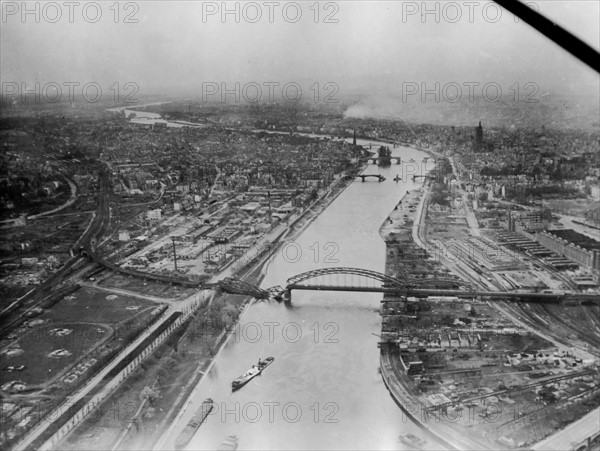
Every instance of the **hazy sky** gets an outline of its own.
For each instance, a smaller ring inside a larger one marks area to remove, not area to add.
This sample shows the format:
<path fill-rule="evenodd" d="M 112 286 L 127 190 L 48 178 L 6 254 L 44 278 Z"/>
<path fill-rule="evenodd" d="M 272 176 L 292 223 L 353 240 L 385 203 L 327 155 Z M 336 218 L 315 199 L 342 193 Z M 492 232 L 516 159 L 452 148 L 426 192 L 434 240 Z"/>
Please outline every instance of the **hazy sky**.
<path fill-rule="evenodd" d="M 98 11 L 84 0 L 74 7 L 73 23 L 69 22 L 69 6 L 62 2 L 28 2 L 30 9 L 40 8 L 39 24 L 34 13 L 23 17 L 20 2 L 2 2 L 1 47 L 1 82 L 95 82 L 107 87 L 114 83 L 136 82 L 142 94 L 150 94 L 158 88 L 191 88 L 195 94 L 203 82 L 298 82 L 307 87 L 311 81 L 332 81 L 349 90 L 386 92 L 409 82 L 497 82 L 506 89 L 513 83 L 535 82 L 543 91 L 567 88 L 579 92 L 598 91 L 598 75 L 554 44 L 506 11 L 494 22 L 499 8 L 487 1 L 466 2 L 405 2 L 353 1 L 319 2 L 319 23 L 315 23 L 314 1 L 298 2 L 303 17 L 292 23 L 297 10 L 293 2 L 274 2 L 273 24 L 269 19 L 269 2 L 228 2 L 227 7 L 233 10 L 238 5 L 240 10 L 239 23 L 233 13 L 221 18 L 222 2 L 169 1 L 121 2 L 118 23 L 114 23 L 113 2 L 99 2 L 101 15 L 97 23 L 90 23 Z M 600 43 L 600 2 L 594 0 L 572 1 L 541 1 L 536 2 L 539 11 L 568 29 L 598 50 Z M 431 10 L 439 9 L 439 16 L 427 14 L 423 24 L 421 15 L 424 6 Z M 258 9 L 263 13 L 258 23 L 250 23 Z M 131 12 L 138 23 L 123 23 Z M 216 15 L 202 15 L 205 10 L 218 9 Z M 328 13 L 338 23 L 324 23 Z M 89 20 L 84 20 L 83 7 Z M 59 8 L 62 16 L 56 19 Z"/>

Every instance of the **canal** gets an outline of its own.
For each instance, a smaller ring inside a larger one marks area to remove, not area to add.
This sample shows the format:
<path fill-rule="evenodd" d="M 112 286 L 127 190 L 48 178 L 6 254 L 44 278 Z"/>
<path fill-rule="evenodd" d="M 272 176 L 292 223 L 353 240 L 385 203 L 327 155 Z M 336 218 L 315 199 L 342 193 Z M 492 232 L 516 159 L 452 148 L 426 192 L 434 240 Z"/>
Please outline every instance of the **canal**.
<path fill-rule="evenodd" d="M 190 450 L 214 450 L 227 436 L 235 434 L 239 439 L 239 449 L 273 450 L 300 449 L 410 449 L 397 440 L 400 433 L 412 433 L 424 437 L 422 432 L 403 414 L 387 391 L 379 373 L 379 351 L 377 345 L 381 324 L 379 313 L 381 294 L 295 291 L 291 305 L 268 302 L 255 302 L 243 315 L 235 333 L 218 356 L 210 371 L 199 385 L 164 444 L 164 449 L 172 449 L 175 438 L 205 398 L 212 397 L 217 407 L 186 447 Z M 384 272 L 385 245 L 379 234 L 379 227 L 407 191 L 421 185 L 421 179 L 396 182 L 392 179 L 398 174 L 402 177 L 402 166 L 393 164 L 387 169 L 370 164 L 364 173 L 383 174 L 387 179 L 383 184 L 369 178 L 363 184 L 358 178 L 291 244 L 284 246 L 269 265 L 262 286 L 284 285 L 287 278 L 308 270 L 325 267 L 349 266 Z M 231 393 L 231 381 L 243 373 L 261 357 L 274 356 L 275 362 L 236 393 Z M 424 153 L 414 149 L 400 147 L 394 149 L 393 155 L 415 163 L 404 165 L 405 170 L 420 174 Z M 426 436 L 428 449 L 443 449 Z M 358 142 L 368 147 L 368 141 Z"/>

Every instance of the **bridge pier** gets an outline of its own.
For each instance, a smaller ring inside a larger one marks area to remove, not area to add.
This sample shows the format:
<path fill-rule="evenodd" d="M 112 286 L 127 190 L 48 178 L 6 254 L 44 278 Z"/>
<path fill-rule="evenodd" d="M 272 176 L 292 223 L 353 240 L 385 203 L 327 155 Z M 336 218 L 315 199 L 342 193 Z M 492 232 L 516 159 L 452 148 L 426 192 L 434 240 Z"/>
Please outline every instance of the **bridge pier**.
<path fill-rule="evenodd" d="M 285 303 L 291 303 L 292 297 L 292 293 L 290 289 L 286 289 L 283 293 L 282 298 Z"/>

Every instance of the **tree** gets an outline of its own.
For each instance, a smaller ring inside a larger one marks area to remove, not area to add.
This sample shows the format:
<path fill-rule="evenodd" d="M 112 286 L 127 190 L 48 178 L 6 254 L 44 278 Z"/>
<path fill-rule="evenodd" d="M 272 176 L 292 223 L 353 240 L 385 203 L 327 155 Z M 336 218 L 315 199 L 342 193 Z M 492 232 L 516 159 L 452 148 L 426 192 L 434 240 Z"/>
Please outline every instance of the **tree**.
<path fill-rule="evenodd" d="M 155 399 L 159 397 L 159 393 L 148 386 L 145 386 L 141 391 L 139 395 L 140 400 L 142 401 L 146 399 L 148 399 L 149 403 L 153 405 Z"/>
<path fill-rule="evenodd" d="M 540 390 L 538 394 L 540 398 L 541 399 L 549 404 L 553 404 L 557 401 L 557 397 L 554 395 L 553 390 L 550 386 L 545 386 Z"/>

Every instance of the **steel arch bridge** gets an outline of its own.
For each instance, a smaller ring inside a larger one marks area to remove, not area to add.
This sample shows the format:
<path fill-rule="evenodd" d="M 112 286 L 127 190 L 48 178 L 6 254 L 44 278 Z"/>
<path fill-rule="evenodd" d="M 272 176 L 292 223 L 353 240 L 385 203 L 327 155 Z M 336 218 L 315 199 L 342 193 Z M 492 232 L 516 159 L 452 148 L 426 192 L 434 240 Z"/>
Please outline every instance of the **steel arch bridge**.
<path fill-rule="evenodd" d="M 559 294 L 523 292 L 484 291 L 471 286 L 459 289 L 436 286 L 441 282 L 450 284 L 456 281 L 437 279 L 417 279 L 409 277 L 405 280 L 396 278 L 374 271 L 359 268 L 341 267 L 334 267 L 308 271 L 291 277 L 287 280 L 285 288 L 278 286 L 270 288 L 266 290 L 244 281 L 230 277 L 223 279 L 216 284 L 223 292 L 246 295 L 261 299 L 271 299 L 291 301 L 291 290 L 300 290 L 378 292 L 420 297 L 437 296 L 456 296 L 460 298 L 473 298 L 479 296 L 495 299 L 522 302 L 537 302 L 560 303 L 566 305 L 595 304 L 600 306 L 600 298 L 597 294 L 579 293 L 563 293 Z M 381 286 L 367 286 L 360 282 L 366 278 L 376 282 L 381 282 Z M 326 283 L 312 280 L 329 277 Z M 385 302 L 399 302 L 393 300 L 389 300 Z M 205 284 L 206 289 L 210 286 Z"/>
<path fill-rule="evenodd" d="M 301 284 L 303 282 L 325 276 L 351 276 L 350 285 L 358 289 L 359 285 L 353 285 L 360 280 L 353 277 L 366 278 L 381 282 L 383 287 L 392 289 L 395 288 L 406 288 L 406 281 L 401 280 L 378 272 L 359 268 L 343 267 L 334 267 L 332 268 L 325 268 L 309 271 L 293 276 L 286 281 L 286 290 L 309 288 L 318 290 L 321 285 L 324 288 L 331 285 Z M 338 279 L 334 286 L 348 286 L 347 283 L 340 284 Z"/>
<path fill-rule="evenodd" d="M 228 277 L 218 282 L 218 286 L 220 287 L 222 291 L 232 294 L 250 295 L 253 297 L 260 299 L 267 299 L 270 293 L 267 291 L 247 282 L 237 279 Z"/>

